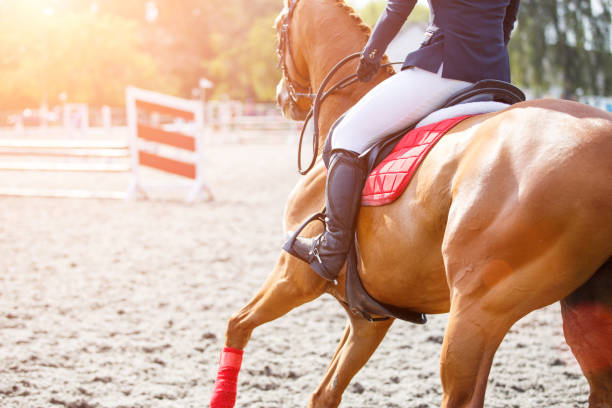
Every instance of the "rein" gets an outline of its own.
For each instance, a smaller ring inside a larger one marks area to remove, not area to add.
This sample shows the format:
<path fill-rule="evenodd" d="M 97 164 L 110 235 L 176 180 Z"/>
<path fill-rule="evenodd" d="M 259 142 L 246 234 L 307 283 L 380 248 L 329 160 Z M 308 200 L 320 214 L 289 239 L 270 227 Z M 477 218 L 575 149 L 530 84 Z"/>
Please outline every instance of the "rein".
<path fill-rule="evenodd" d="M 325 91 L 325 88 L 337 71 L 344 65 L 352 60 L 361 56 L 361 52 L 357 52 L 347 56 L 338 62 L 328 73 L 322 82 L 315 96 L 311 109 L 308 113 L 304 122 L 300 135 L 298 146 L 298 171 L 301 175 L 305 175 L 313 168 L 316 161 L 319 142 L 319 128 L 318 123 L 320 108 L 321 104 L 328 96 L 334 92 L 342 89 L 353 84 L 358 81 L 357 74 L 352 74 L 336 82 L 329 90 Z M 302 169 L 301 156 L 303 140 L 309 119 L 313 119 L 314 132 L 313 133 L 312 158 L 311 162 L 306 169 Z M 382 63 L 381 68 L 398 64 L 403 64 L 403 62 Z"/>
<path fill-rule="evenodd" d="M 319 142 L 319 128 L 318 123 L 320 106 L 327 96 L 336 91 L 357 82 L 357 74 L 352 74 L 339 81 L 335 84 L 326 92 L 325 88 L 335 73 L 345 64 L 355 58 L 359 57 L 362 54 L 358 52 L 344 58 L 335 65 L 328 73 L 322 82 L 316 94 L 310 110 L 305 119 L 300 135 L 298 146 L 298 171 L 301 175 L 305 175 L 313 168 L 316 161 Z M 303 139 L 309 119 L 313 119 L 314 131 L 312 145 L 312 159 L 310 164 L 305 170 L 302 168 L 301 157 Z"/>

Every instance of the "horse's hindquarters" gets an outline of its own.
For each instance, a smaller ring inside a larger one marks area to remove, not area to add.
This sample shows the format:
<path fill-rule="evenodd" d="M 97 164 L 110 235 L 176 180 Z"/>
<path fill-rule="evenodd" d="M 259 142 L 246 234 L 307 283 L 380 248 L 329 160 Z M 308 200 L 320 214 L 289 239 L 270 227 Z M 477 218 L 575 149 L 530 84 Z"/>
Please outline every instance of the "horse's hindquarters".
<path fill-rule="evenodd" d="M 511 326 L 522 317 L 532 311 L 564 298 L 589 279 L 612 252 L 612 164 L 609 159 L 612 155 L 612 122 L 605 119 L 587 119 L 590 108 L 557 102 L 551 108 L 546 100 L 517 105 L 483 123 L 474 136 L 464 154 L 453 178 L 452 199 L 442 248 L 451 294 L 450 316 L 442 352 L 441 374 L 444 391 L 444 406 L 482 406 L 491 363 L 497 347 Z"/>
<path fill-rule="evenodd" d="M 469 118 L 456 125 L 434 146 L 423 160 L 406 189 L 398 199 L 390 204 L 378 207 L 362 207 L 358 224 L 358 233 L 362 262 L 361 279 L 368 293 L 381 302 L 400 307 L 410 308 L 428 314 L 449 312 L 449 291 L 441 249 L 452 196 L 451 186 L 459 163 L 481 123 L 495 115 L 488 114 Z"/>

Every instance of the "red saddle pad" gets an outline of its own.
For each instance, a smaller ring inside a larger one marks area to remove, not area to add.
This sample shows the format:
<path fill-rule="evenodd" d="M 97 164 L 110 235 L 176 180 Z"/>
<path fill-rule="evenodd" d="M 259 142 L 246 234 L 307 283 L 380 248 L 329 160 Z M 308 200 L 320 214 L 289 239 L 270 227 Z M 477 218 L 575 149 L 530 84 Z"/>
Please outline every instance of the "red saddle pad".
<path fill-rule="evenodd" d="M 408 185 L 414 173 L 426 155 L 440 138 L 451 128 L 471 115 L 465 115 L 414 129 L 406 134 L 387 157 L 371 172 L 366 181 L 362 194 L 362 206 L 381 206 L 392 202 L 397 199 Z"/>

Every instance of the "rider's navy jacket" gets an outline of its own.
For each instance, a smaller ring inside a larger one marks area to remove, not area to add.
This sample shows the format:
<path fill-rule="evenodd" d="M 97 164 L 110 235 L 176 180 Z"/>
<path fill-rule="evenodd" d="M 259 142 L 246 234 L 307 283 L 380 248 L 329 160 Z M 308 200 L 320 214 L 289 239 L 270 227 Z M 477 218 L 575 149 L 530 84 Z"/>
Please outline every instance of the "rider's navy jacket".
<path fill-rule="evenodd" d="M 425 39 L 420 48 L 407 56 L 402 69 L 414 66 L 436 73 L 443 63 L 442 77 L 472 82 L 484 79 L 495 79 L 510 82 L 509 58 L 506 46 L 515 22 L 518 9 L 519 0 L 429 0 L 430 10 L 430 22 L 426 32 Z M 371 59 L 376 59 L 382 55 L 390 42 L 397 33 L 416 4 L 417 0 L 388 0 L 387 6 L 381 15 L 363 52 Z"/>

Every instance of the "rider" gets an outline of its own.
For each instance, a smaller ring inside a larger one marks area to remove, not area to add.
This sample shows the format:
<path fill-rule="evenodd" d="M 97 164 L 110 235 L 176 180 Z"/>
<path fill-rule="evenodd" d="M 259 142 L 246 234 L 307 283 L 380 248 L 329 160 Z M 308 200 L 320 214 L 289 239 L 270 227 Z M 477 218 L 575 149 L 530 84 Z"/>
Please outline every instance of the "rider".
<path fill-rule="evenodd" d="M 441 105 L 453 94 L 479 80 L 492 79 L 510 82 L 510 70 L 507 46 L 517 15 L 519 0 L 429 0 L 431 19 L 420 48 L 407 56 L 400 72 L 375 86 L 334 125 L 327 178 L 325 232 L 314 238 L 298 237 L 287 252 L 309 263 L 314 271 L 327 280 L 335 280 L 345 260 L 354 234 L 356 217 L 360 206 L 361 194 L 366 175 L 358 156 L 369 147 L 386 136 L 411 125 Z M 368 82 L 379 69 L 384 52 L 415 6 L 417 0 L 388 0 L 388 4 L 376 24 L 372 34 L 361 54 L 357 75 L 360 81 Z"/>

